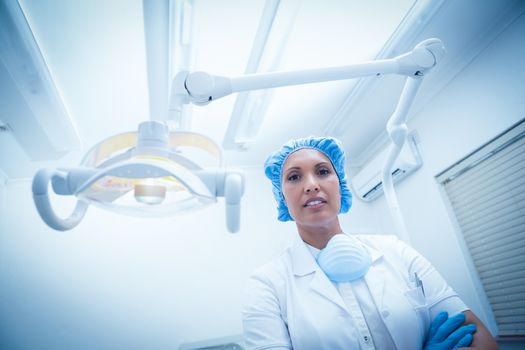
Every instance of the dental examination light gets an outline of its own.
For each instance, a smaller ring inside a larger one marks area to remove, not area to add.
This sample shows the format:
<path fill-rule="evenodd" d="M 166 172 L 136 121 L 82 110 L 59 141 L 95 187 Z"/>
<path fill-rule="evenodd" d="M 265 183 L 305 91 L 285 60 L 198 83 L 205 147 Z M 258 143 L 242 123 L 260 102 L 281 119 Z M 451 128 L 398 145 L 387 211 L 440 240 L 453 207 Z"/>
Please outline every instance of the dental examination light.
<path fill-rule="evenodd" d="M 138 133 L 132 132 L 120 134 L 103 141 L 94 147 L 86 154 L 79 167 L 53 170 L 43 169 L 36 174 L 33 181 L 33 197 L 38 211 L 43 220 L 51 227 L 57 230 L 69 230 L 78 224 L 86 212 L 89 203 L 117 212 L 134 216 L 166 216 L 200 207 L 215 202 L 217 197 L 221 196 L 225 197 L 227 226 L 230 232 L 239 231 L 239 221 L 240 199 L 243 193 L 244 182 L 242 173 L 224 169 L 222 162 L 222 151 L 212 140 L 200 134 L 188 132 L 169 132 L 167 124 L 156 121 L 150 121 L 139 124 Z M 50 181 L 54 192 L 59 195 L 75 195 L 78 201 L 73 213 L 66 219 L 59 218 L 53 211 L 48 194 L 48 185 Z M 209 168 L 202 167 L 194 159 L 214 160 L 214 166 Z"/>
<path fill-rule="evenodd" d="M 170 52 L 183 46 L 171 39 L 170 32 L 177 38 L 181 35 L 182 29 L 169 26 L 181 23 L 180 18 L 185 15 L 185 24 L 190 23 L 190 13 L 182 14 L 184 9 L 191 10 L 191 1 L 182 9 L 182 2 L 144 0 L 143 4 L 149 96 L 150 120 L 140 124 L 137 132 L 122 133 L 104 140 L 88 151 L 77 168 L 41 169 L 34 177 L 32 187 L 34 203 L 41 218 L 52 228 L 62 231 L 72 229 L 82 220 L 90 203 L 120 213 L 135 216 L 160 217 L 191 210 L 216 202 L 218 197 L 224 197 L 227 229 L 231 232 L 237 232 L 240 227 L 240 201 L 244 191 L 244 174 L 240 171 L 224 167 L 222 149 L 211 139 L 201 134 L 181 130 L 171 131 L 168 124 L 182 126 L 182 106 L 173 114 L 171 110 L 172 101 L 169 100 Z M 76 196 L 77 203 L 71 215 L 65 219 L 57 216 L 51 204 L 48 191 L 50 185 L 55 194 Z M 177 68 L 186 66 L 192 52 L 176 52 Z M 191 28 L 185 28 L 185 37 L 190 35 Z"/>

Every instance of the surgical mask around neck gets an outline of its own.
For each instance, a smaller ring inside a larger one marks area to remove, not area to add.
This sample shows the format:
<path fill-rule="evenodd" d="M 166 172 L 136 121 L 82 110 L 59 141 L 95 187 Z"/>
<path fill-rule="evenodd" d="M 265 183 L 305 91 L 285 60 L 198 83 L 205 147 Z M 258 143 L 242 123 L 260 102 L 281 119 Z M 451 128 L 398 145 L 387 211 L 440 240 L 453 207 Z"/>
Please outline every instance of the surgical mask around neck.
<path fill-rule="evenodd" d="M 321 250 L 317 258 L 318 264 L 330 280 L 334 282 L 350 282 L 358 279 L 364 276 L 370 267 L 372 262 L 371 256 L 362 244 L 357 239 L 343 233 L 334 235 L 329 241 L 324 249 Z"/>

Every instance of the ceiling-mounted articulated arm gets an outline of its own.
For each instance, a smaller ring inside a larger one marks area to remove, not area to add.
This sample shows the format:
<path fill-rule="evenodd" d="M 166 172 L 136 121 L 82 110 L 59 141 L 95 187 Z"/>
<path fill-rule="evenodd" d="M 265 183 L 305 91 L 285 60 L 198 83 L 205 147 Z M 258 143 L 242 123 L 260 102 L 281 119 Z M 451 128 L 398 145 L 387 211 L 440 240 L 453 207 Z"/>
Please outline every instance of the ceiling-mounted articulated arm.
<path fill-rule="evenodd" d="M 440 39 L 432 38 L 423 41 L 414 47 L 412 51 L 391 59 L 378 60 L 352 65 L 328 68 L 295 71 L 245 75 L 240 77 L 230 78 L 211 75 L 205 72 L 190 73 L 185 71 L 178 74 L 172 84 L 171 99 L 172 107 L 181 108 L 183 104 L 191 103 L 202 105 L 235 92 L 239 92 L 319 82 L 342 80 L 376 75 L 395 74 L 407 76 L 407 81 L 403 90 L 397 106 L 387 125 L 387 131 L 392 141 L 391 147 L 383 168 L 383 188 L 400 238 L 408 242 L 409 238 L 398 204 L 393 186 L 392 167 L 400 152 L 406 139 L 407 131 L 406 120 L 409 109 L 421 84 L 423 76 L 441 60 L 445 53 L 445 49 Z"/>
<path fill-rule="evenodd" d="M 408 76 L 399 100 L 395 110 L 387 123 L 386 129 L 391 142 L 388 154 L 382 169 L 382 179 L 384 194 L 392 216 L 396 230 L 400 238 L 409 244 L 410 240 L 406 226 L 401 213 L 396 194 L 394 190 L 392 170 L 395 162 L 399 155 L 405 143 L 408 131 L 406 123 L 409 109 L 413 102 L 422 82 L 422 78 L 427 71 L 435 66 L 435 65 L 443 56 L 445 52 L 442 42 L 438 39 L 429 39 L 418 44 L 410 53 L 396 57 L 400 65 L 400 70 L 404 72 L 409 73 L 413 71 L 413 62 L 415 62 L 422 68 L 414 74 L 407 74 Z"/>
<path fill-rule="evenodd" d="M 410 76 L 422 76 L 430 69 L 435 66 L 444 54 L 445 50 L 442 42 L 438 39 L 432 38 L 419 43 L 412 51 L 391 59 L 378 60 L 357 64 L 335 67 L 284 72 L 253 74 L 230 78 L 212 75 L 205 72 L 197 72 L 191 73 L 184 71 L 179 73 L 174 79 L 172 86 L 172 106 L 190 103 L 203 105 L 232 93 L 294 85 L 350 79 L 376 75 L 395 74 Z"/>
<path fill-rule="evenodd" d="M 402 216 L 394 189 L 392 172 L 394 164 L 400 153 L 406 140 L 408 129 L 406 124 L 409 110 L 421 85 L 424 74 L 436 64 L 443 57 L 445 50 L 440 40 L 436 39 L 428 39 L 419 44 L 409 53 L 396 58 L 400 65 L 400 70 L 408 73 L 413 70 L 413 66 L 412 62 L 416 62 L 422 69 L 413 74 L 407 74 L 408 76 L 396 108 L 387 123 L 386 128 L 388 134 L 391 141 L 389 151 L 382 170 L 382 182 L 386 200 L 392 215 L 395 227 L 400 238 L 409 243 L 410 239 Z"/>
<path fill-rule="evenodd" d="M 387 203 L 391 213 L 396 231 L 401 239 L 407 243 L 410 242 L 408 231 L 401 213 L 394 188 L 392 171 L 396 160 L 400 154 L 407 137 L 408 129 L 406 123 L 409 109 L 413 102 L 421 84 L 422 80 L 422 76 L 416 76 L 412 77 L 408 77 L 395 110 L 387 123 L 386 129 L 391 141 L 390 147 L 382 169 L 382 177 L 383 189 Z"/>

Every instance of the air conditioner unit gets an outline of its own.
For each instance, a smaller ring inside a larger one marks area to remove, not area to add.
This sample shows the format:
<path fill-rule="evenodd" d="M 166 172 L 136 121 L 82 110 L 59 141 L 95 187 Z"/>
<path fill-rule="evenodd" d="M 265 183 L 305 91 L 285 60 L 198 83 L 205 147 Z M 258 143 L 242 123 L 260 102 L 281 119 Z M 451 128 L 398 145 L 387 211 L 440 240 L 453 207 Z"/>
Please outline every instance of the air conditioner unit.
<path fill-rule="evenodd" d="M 365 201 L 371 201 L 377 198 L 383 194 L 382 173 L 382 169 L 387 156 L 389 147 L 387 147 L 367 163 L 351 180 L 352 185 L 354 190 L 359 197 Z M 397 183 L 421 167 L 422 161 L 418 151 L 413 136 L 409 135 L 396 161 L 392 170 L 393 182 Z"/>

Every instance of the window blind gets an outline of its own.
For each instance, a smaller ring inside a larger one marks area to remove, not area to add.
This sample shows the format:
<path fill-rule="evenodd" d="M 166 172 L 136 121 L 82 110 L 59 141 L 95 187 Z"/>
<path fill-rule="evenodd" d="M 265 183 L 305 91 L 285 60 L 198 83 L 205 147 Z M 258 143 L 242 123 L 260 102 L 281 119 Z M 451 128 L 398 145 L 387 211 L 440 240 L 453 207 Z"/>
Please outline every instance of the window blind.
<path fill-rule="evenodd" d="M 522 121 L 463 159 L 436 177 L 439 183 L 443 185 L 450 202 L 473 262 L 492 308 L 499 328 L 499 336 L 525 336 L 525 121 Z"/>

